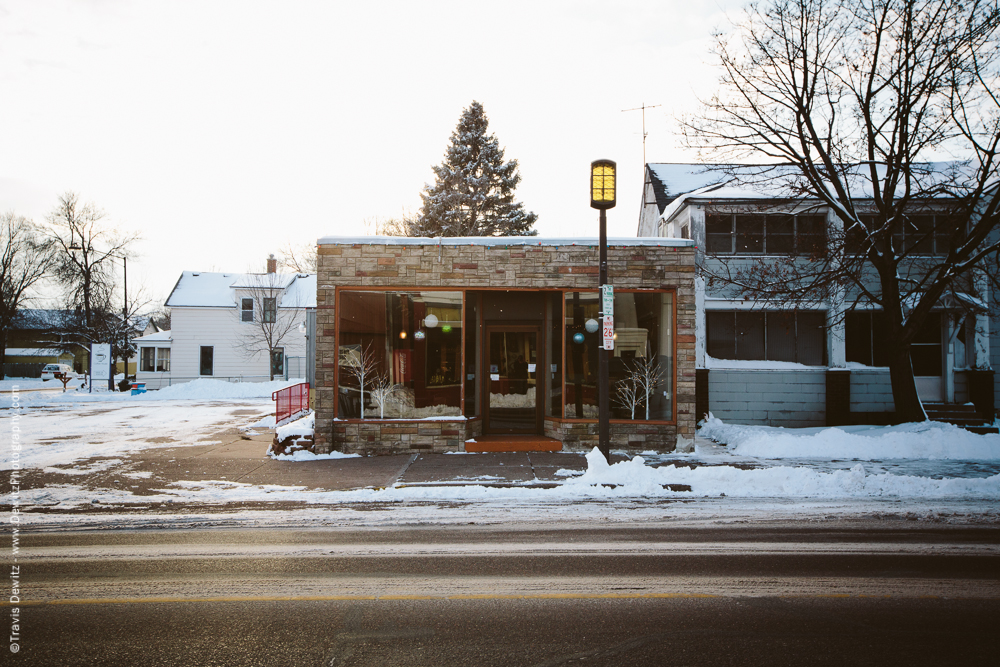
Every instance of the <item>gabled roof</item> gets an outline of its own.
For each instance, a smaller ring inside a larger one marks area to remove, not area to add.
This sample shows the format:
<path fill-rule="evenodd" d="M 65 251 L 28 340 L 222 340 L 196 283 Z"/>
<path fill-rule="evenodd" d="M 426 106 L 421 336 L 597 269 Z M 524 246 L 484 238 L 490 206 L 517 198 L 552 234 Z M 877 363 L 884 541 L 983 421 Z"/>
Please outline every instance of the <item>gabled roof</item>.
<path fill-rule="evenodd" d="M 234 307 L 236 303 L 235 289 L 246 289 L 250 287 L 272 287 L 284 290 L 280 305 L 284 307 L 316 307 L 316 276 L 312 274 L 274 274 L 274 282 L 264 274 L 223 273 L 209 272 L 184 271 L 167 300 L 165 305 L 169 307 Z"/>
<path fill-rule="evenodd" d="M 797 166 L 788 164 L 763 165 L 651 163 L 647 167 L 664 192 L 660 218 L 668 219 L 691 199 L 730 200 L 769 199 L 809 199 L 803 193 L 801 172 Z M 929 191 L 939 184 L 961 180 L 964 164 L 957 162 L 929 162 L 921 164 L 916 177 L 920 182 L 921 189 Z M 845 181 L 852 198 L 859 200 L 871 199 L 873 195 L 871 179 L 867 177 L 868 164 L 850 166 Z M 884 166 L 879 165 L 879 171 L 884 171 Z M 662 200 L 658 194 L 657 205 Z"/>

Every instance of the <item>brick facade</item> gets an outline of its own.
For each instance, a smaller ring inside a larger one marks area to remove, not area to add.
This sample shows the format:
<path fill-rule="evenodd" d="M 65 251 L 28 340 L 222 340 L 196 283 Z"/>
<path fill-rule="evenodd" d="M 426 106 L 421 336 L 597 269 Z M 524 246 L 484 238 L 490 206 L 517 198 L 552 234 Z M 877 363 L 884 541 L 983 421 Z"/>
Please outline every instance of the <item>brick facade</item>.
<path fill-rule="evenodd" d="M 337 324 L 336 293 L 338 287 L 365 287 L 413 291 L 428 287 L 483 290 L 528 289 L 551 290 L 596 290 L 598 286 L 598 248 L 595 240 L 589 245 L 539 238 L 500 238 L 487 242 L 482 239 L 422 239 L 344 238 L 332 237 L 319 240 L 316 346 L 316 452 L 336 450 L 372 454 L 462 450 L 464 441 L 481 433 L 481 420 L 427 421 L 334 420 L 336 376 L 338 355 L 335 337 Z M 694 249 L 690 242 L 678 239 L 611 239 L 608 246 L 608 280 L 618 289 L 671 289 L 676 294 L 676 424 L 634 422 L 611 424 L 611 437 L 613 449 L 671 451 L 679 437 L 693 438 L 695 427 L 695 344 Z M 563 441 L 565 449 L 589 449 L 597 443 L 597 420 L 563 420 L 545 417 L 545 435 Z"/>

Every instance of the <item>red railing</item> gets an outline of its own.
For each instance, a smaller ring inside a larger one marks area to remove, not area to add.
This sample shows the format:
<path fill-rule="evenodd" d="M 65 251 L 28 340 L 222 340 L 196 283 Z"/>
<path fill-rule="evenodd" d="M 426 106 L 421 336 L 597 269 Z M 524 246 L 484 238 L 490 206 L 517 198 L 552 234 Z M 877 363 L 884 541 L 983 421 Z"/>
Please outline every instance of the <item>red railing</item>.
<path fill-rule="evenodd" d="M 280 425 L 282 422 L 309 410 L 309 383 L 304 383 L 293 385 L 272 393 L 272 400 L 276 402 L 276 425 Z"/>

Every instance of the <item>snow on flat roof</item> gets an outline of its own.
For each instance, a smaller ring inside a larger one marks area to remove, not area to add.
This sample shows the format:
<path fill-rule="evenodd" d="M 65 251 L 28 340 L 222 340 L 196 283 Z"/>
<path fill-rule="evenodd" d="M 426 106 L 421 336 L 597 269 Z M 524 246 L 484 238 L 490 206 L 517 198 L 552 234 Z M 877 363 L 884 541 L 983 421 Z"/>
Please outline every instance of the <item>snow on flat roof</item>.
<path fill-rule="evenodd" d="M 261 274 L 228 273 L 184 271 L 166 302 L 167 307 L 235 307 L 236 303 L 235 288 L 260 285 L 266 287 L 270 283 L 261 283 Z M 316 307 L 316 276 L 311 274 L 276 274 L 275 287 L 286 287 L 280 306 L 285 307 Z"/>
<path fill-rule="evenodd" d="M 461 246 L 465 245 L 500 246 L 597 246 L 600 240 L 595 237 L 521 237 L 515 236 L 501 237 L 408 237 L 370 236 L 327 236 L 319 239 L 317 244 L 324 245 L 428 245 Z M 695 245 L 692 240 L 654 237 L 616 237 L 608 239 L 608 246 L 642 246 L 687 247 Z"/>
<path fill-rule="evenodd" d="M 154 342 L 171 341 L 171 334 L 170 330 L 163 330 L 139 337 L 133 339 L 132 342 L 138 343 L 145 342 Z"/>

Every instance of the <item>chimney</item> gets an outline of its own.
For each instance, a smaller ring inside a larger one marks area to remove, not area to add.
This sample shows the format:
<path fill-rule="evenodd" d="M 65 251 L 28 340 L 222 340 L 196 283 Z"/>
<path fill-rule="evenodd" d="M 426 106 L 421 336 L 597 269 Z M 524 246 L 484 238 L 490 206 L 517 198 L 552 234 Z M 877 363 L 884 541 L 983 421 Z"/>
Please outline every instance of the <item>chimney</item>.
<path fill-rule="evenodd" d="M 274 254 L 270 254 L 266 264 L 268 274 L 272 274 L 276 273 L 277 261 Z"/>

